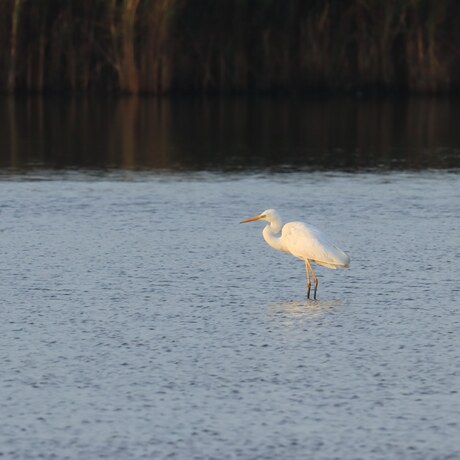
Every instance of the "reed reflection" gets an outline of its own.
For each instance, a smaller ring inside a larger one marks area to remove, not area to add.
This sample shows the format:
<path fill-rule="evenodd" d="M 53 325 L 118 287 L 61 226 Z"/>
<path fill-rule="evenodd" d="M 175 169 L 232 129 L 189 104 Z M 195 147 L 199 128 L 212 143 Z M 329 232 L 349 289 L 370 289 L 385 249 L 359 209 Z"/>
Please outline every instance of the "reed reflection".
<path fill-rule="evenodd" d="M 189 169 L 227 169 L 281 167 L 356 170 L 370 168 L 460 168 L 460 133 L 455 122 L 460 114 L 460 101 L 434 98 L 377 101 L 340 99 L 305 100 L 299 101 L 264 99 L 195 99 L 121 98 L 113 100 L 83 99 L 6 98 L 0 101 L 0 167 L 33 168 L 39 166 L 54 168 Z"/>

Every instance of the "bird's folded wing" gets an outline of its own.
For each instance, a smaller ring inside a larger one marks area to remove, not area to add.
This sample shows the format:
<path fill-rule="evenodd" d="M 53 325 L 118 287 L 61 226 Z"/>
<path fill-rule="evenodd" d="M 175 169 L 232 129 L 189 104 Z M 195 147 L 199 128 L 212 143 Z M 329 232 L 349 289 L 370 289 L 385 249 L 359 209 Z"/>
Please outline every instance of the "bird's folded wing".
<path fill-rule="evenodd" d="M 350 261 L 348 256 L 339 248 L 322 232 L 315 227 L 301 222 L 292 222 L 285 225 L 282 230 L 282 242 L 288 252 L 297 257 L 303 260 L 307 259 L 330 268 L 343 267 L 347 267 Z"/>

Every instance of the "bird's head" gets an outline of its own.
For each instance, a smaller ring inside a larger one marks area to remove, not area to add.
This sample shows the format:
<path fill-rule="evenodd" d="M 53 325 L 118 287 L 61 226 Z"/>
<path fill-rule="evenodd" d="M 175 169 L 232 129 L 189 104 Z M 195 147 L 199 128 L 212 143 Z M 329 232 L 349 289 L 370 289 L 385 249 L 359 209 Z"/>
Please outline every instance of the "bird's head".
<path fill-rule="evenodd" d="M 268 222 L 271 223 L 279 222 L 280 218 L 277 212 L 273 209 L 269 209 L 262 212 L 262 213 L 258 215 L 242 221 L 239 223 L 246 223 L 259 220 L 263 220 Z"/>

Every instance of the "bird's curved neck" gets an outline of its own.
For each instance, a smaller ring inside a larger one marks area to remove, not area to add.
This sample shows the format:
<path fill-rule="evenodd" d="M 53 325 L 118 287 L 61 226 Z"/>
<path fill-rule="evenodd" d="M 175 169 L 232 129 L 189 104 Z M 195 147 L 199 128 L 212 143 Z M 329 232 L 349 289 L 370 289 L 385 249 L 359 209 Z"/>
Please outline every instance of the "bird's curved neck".
<path fill-rule="evenodd" d="M 282 251 L 284 250 L 281 240 L 281 236 L 276 236 L 281 230 L 283 224 L 279 221 L 272 221 L 264 227 L 263 232 L 263 236 L 265 240 L 269 245 L 275 249 Z"/>

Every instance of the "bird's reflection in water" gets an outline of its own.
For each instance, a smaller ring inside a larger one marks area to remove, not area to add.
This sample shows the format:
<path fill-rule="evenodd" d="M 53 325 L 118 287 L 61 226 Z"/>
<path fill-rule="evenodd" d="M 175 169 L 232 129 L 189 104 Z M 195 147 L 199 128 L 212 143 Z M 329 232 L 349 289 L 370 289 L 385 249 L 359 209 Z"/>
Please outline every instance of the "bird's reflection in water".
<path fill-rule="evenodd" d="M 328 311 L 335 309 L 341 306 L 343 302 L 339 299 L 323 300 L 301 299 L 303 300 L 298 300 L 282 301 L 278 303 L 272 303 L 267 306 L 274 316 L 290 320 L 305 320 L 318 318 Z"/>

